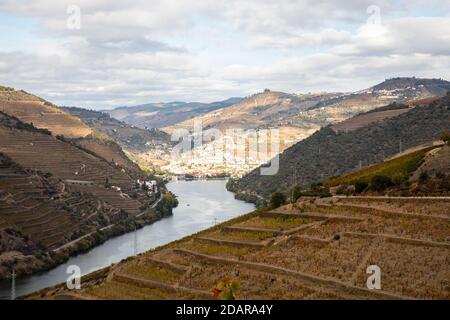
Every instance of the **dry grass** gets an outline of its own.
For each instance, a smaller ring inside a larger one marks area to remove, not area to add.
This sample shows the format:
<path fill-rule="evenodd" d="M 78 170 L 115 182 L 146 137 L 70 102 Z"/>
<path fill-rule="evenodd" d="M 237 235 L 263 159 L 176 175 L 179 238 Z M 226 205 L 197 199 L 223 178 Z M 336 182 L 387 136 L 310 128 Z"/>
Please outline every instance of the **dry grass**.
<path fill-rule="evenodd" d="M 255 241 L 259 240 L 260 241 L 265 240 L 274 236 L 273 233 L 269 232 L 264 232 L 242 231 L 222 231 L 212 234 L 211 233 L 211 237 L 219 239 L 232 240 L 250 240 Z"/>
<path fill-rule="evenodd" d="M 255 217 L 239 224 L 236 226 L 249 227 L 258 227 L 271 229 L 282 230 L 286 230 L 294 227 L 313 222 L 315 220 L 308 218 L 296 217 L 286 216 L 274 217 Z"/>
<path fill-rule="evenodd" d="M 126 263 L 121 268 L 121 272 L 139 277 L 209 292 L 219 282 L 231 276 L 241 284 L 236 296 L 240 299 L 353 299 L 364 297 L 353 289 L 344 291 L 336 280 L 365 289 L 367 277 L 366 270 L 369 265 L 376 265 L 381 268 L 382 290 L 392 294 L 416 298 L 449 299 L 450 251 L 446 246 L 435 247 L 424 243 L 404 243 L 392 242 L 384 237 L 360 237 L 344 235 L 344 231 L 375 234 L 387 234 L 395 236 L 450 243 L 449 233 L 450 225 L 442 219 L 397 215 L 364 208 L 332 206 L 328 207 L 310 207 L 302 208 L 309 211 L 356 216 L 364 220 L 352 222 L 332 219 L 320 225 L 312 225 L 290 236 L 274 236 L 271 232 L 221 231 L 219 227 L 212 228 L 194 236 L 169 244 Z M 104 285 L 89 287 L 86 292 L 103 298 L 120 299 L 171 299 L 180 297 L 163 291 L 138 288 L 113 281 Z M 312 221 L 299 217 L 262 217 L 252 214 L 221 226 L 246 226 L 288 229 Z M 260 241 L 273 236 L 278 240 L 269 246 L 258 248 L 224 245 L 195 241 L 197 236 L 246 241 Z M 148 265 L 144 258 L 149 255 L 160 260 L 187 266 L 186 270 L 175 273 L 165 268 Z M 264 266 L 255 267 L 255 263 L 285 269 L 330 281 L 308 281 L 293 274 L 287 275 L 277 271 L 268 271 Z M 191 255 L 173 252 L 173 248 L 183 248 L 199 253 L 240 262 L 200 259 Z M 443 205 L 437 201 L 432 203 L 431 207 Z M 372 294 L 367 290 L 366 298 Z M 191 298 L 201 298 L 191 294 Z"/>

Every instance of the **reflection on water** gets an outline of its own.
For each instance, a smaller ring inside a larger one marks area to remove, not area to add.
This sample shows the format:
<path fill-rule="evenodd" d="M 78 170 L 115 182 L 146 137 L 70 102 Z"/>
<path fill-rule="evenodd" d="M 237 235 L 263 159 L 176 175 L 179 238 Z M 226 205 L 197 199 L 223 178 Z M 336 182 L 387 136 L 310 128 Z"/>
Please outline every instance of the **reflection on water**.
<path fill-rule="evenodd" d="M 85 274 L 119 261 L 129 256 L 134 255 L 135 251 L 139 253 L 164 244 L 202 230 L 215 224 L 232 218 L 253 210 L 255 205 L 234 199 L 234 194 L 225 190 L 226 180 L 208 180 L 206 181 L 180 181 L 172 182 L 167 185 L 168 189 L 178 196 L 179 206 L 175 208 L 172 216 L 163 219 L 141 229 L 112 239 L 86 253 L 71 258 L 64 264 L 44 273 L 16 280 L 16 296 L 27 294 L 40 289 L 66 281 L 67 277 L 66 271 L 68 266 L 73 265 L 79 266 L 83 274 Z M 0 285 L 0 299 L 9 299 L 11 292 L 11 281 L 2 281 Z"/>

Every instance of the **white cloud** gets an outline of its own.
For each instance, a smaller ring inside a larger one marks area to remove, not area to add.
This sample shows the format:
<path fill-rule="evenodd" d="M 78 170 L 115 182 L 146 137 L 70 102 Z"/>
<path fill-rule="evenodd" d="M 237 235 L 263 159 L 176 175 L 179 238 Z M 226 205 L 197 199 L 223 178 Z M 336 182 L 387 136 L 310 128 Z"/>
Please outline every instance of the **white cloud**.
<path fill-rule="evenodd" d="M 411 75 L 433 77 L 448 77 L 450 66 L 450 29 L 449 2 L 431 0 L 425 5 L 418 1 L 392 3 L 382 0 L 345 1 L 305 0 L 280 0 L 276 1 L 234 0 L 220 2 L 208 0 L 162 1 L 61 0 L 56 2 L 47 0 L 0 0 L 0 13 L 34 19 L 37 23 L 32 35 L 20 40 L 31 45 L 27 48 L 0 47 L 0 83 L 25 89 L 48 98 L 56 103 L 103 108 L 118 105 L 140 103 L 158 100 L 196 100 L 209 101 L 232 96 L 249 94 L 267 87 L 284 91 L 345 90 L 361 89 L 390 76 Z M 79 5 L 82 13 L 80 30 L 67 30 L 66 25 L 68 4 Z M 381 25 L 367 25 L 367 7 L 372 4 L 380 6 Z M 422 9 L 429 16 L 419 16 Z M 436 16 L 431 16 L 434 11 L 443 12 Z"/>

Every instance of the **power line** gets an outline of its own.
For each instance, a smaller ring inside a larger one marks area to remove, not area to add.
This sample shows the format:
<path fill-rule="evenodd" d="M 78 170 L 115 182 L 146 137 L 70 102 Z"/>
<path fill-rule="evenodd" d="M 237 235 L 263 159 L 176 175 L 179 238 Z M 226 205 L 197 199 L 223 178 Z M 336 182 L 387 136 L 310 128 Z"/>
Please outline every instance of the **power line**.
<path fill-rule="evenodd" d="M 134 232 L 134 254 L 136 257 L 137 253 L 137 232 L 136 227 L 135 225 Z"/>
<path fill-rule="evenodd" d="M 12 275 L 11 292 L 11 300 L 15 300 L 16 296 L 15 279 L 16 277 L 15 270 L 13 267 L 12 271 Z"/>

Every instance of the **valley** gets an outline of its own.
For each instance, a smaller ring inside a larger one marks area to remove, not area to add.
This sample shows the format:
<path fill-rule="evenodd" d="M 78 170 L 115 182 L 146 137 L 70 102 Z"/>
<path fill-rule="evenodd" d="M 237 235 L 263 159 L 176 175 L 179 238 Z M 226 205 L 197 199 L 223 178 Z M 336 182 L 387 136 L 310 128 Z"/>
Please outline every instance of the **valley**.
<path fill-rule="evenodd" d="M 162 171 L 181 175 L 204 176 L 221 176 L 226 175 L 236 178 L 241 177 L 264 164 L 296 143 L 307 138 L 324 127 L 331 125 L 334 131 L 349 131 L 386 118 L 393 117 L 410 110 L 409 106 L 415 105 L 426 99 L 435 99 L 446 94 L 450 87 L 450 82 L 440 79 L 411 78 L 393 78 L 363 90 L 347 93 L 319 93 L 293 94 L 268 90 L 254 94 L 224 106 L 215 105 L 214 110 L 196 109 L 198 114 L 159 129 L 167 134 L 168 140 L 174 140 L 164 146 L 157 146 L 152 150 L 153 143 L 149 142 L 148 153 L 138 152 L 133 155 L 137 162 L 145 166 L 152 162 L 157 163 Z M 202 143 L 182 152 L 175 159 L 171 153 L 175 145 L 180 146 L 179 135 L 190 135 L 191 144 L 199 138 Z M 106 112 L 131 125 L 143 126 L 123 114 L 123 107 Z M 149 105 L 126 109 L 137 118 L 141 112 L 153 112 L 155 105 Z M 357 115 L 361 116 L 351 120 L 353 124 L 344 121 Z M 370 111 L 381 108 L 376 114 Z M 174 132 L 178 134 L 170 139 Z M 200 134 L 198 127 L 203 130 Z"/>
<path fill-rule="evenodd" d="M 443 209 L 449 212 L 449 199 L 397 200 L 374 200 L 367 198 L 324 199 L 304 198 L 292 205 L 283 206 L 274 210 L 259 210 L 231 220 L 199 233 L 128 259 L 83 278 L 83 288 L 75 292 L 67 290 L 61 285 L 43 290 L 27 297 L 33 299 L 211 299 L 222 292 L 216 288 L 221 281 L 232 281 L 239 284 L 235 292 L 238 299 L 427 299 L 448 299 L 449 218 L 448 214 L 441 215 Z M 367 278 L 366 269 L 371 265 L 377 265 L 382 271 L 381 290 L 371 290 L 366 287 Z M 414 205 L 414 209 L 404 207 L 404 201 Z M 389 202 L 390 210 L 384 208 L 385 202 Z"/>
<path fill-rule="evenodd" d="M 173 214 L 141 228 L 109 239 L 88 251 L 71 257 L 65 262 L 49 271 L 16 279 L 16 293 L 18 297 L 66 281 L 67 277 L 67 268 L 72 265 L 79 266 L 83 275 L 90 273 L 132 256 L 165 244 L 248 212 L 254 210 L 254 205 L 233 199 L 233 194 L 225 190 L 226 180 L 210 180 L 208 181 L 184 181 L 168 182 L 167 189 L 178 195 L 179 205 L 173 210 Z M 11 280 L 0 281 L 0 299 L 9 299 L 11 291 Z"/>
<path fill-rule="evenodd" d="M 23 299 L 214 299 L 226 294 L 227 283 L 235 283 L 237 299 L 448 299 L 448 207 L 450 191 L 448 132 L 450 126 L 449 95 L 439 95 L 447 84 L 441 81 L 397 78 L 359 93 L 291 95 L 267 90 L 213 111 L 196 109 L 201 115 L 161 128 L 146 128 L 113 118 L 108 113 L 74 107 L 58 107 L 25 92 L 5 87 L 0 104 L 0 279 L 1 298 L 8 298 L 12 267 L 18 277 L 17 290 Z M 203 139 L 201 146 L 183 153 L 174 162 L 173 153 L 181 142 L 170 135 L 180 131 L 188 132 L 199 120 L 207 129 L 187 136 L 191 143 Z M 75 291 L 65 288 L 66 268 L 73 263 L 82 267 L 82 289 Z M 367 289 L 366 267 L 374 265 L 383 271 L 382 290 Z M 261 166 L 280 153 L 279 171 L 273 175 L 260 175 Z M 176 181 L 224 176 L 233 177 L 225 180 Z M 421 90 L 410 90 L 411 81 L 417 81 Z M 409 269 L 398 273 L 398 264 Z M 276 136 L 280 145 L 269 142 Z"/>
<path fill-rule="evenodd" d="M 86 315 L 104 317 L 107 310 L 124 319 L 133 312 L 152 317 L 173 318 L 222 318 L 248 316 L 287 319 L 311 313 L 320 318 L 363 317 L 377 313 L 391 314 L 389 307 L 396 309 L 405 317 L 439 318 L 450 298 L 450 1 L 313 1 L 307 0 L 171 1 L 76 1 L 0 0 L 0 285 L 1 317 L 24 311 L 64 318 L 68 308 L 57 312 L 58 304 L 89 304 L 78 309 Z M 360 299 L 361 313 L 350 305 Z M 19 308 L 27 302 L 32 308 Z"/>
<path fill-rule="evenodd" d="M 0 279 L 9 278 L 13 267 L 18 277 L 48 269 L 62 263 L 72 255 L 85 251 L 109 238 L 154 222 L 169 214 L 176 201 L 173 195 L 165 188 L 163 183 L 141 171 L 125 154 L 117 144 L 98 133 L 80 120 L 28 94 L 7 88 L 5 93 L 0 95 L 5 101 L 0 100 L 1 109 L 0 119 L 0 223 L 2 236 L 0 240 Z M 42 112 L 41 105 L 56 111 L 50 115 Z M 10 99 L 20 104 L 20 108 L 10 105 Z M 39 129 L 33 125 L 30 119 L 39 125 Z M 49 129 L 55 130 L 59 134 L 55 135 Z"/>

